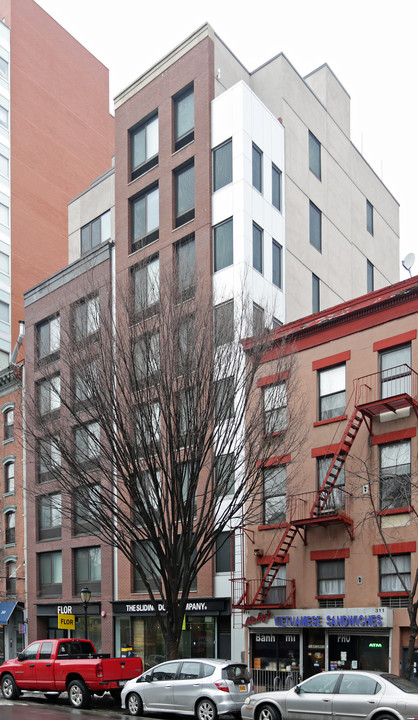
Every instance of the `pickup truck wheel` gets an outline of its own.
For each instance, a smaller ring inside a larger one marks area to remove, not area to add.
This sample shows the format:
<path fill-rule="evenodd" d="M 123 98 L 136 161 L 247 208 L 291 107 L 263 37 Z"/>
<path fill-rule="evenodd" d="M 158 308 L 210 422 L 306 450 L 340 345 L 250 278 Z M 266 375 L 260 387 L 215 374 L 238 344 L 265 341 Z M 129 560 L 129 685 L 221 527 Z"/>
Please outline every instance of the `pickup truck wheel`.
<path fill-rule="evenodd" d="M 68 695 L 70 703 L 73 707 L 78 708 L 83 708 L 87 707 L 89 703 L 91 698 L 91 694 L 82 680 L 73 680 L 68 687 Z"/>
<path fill-rule="evenodd" d="M 12 675 L 7 674 L 2 677 L 1 683 L 1 687 L 2 693 L 4 698 L 8 700 L 16 700 L 20 695 L 20 691 L 17 686 Z"/>
<path fill-rule="evenodd" d="M 133 692 L 128 695 L 126 702 L 126 706 L 130 714 L 136 716 L 142 715 L 143 710 L 143 706 L 142 701 L 140 697 L 137 693 Z"/>

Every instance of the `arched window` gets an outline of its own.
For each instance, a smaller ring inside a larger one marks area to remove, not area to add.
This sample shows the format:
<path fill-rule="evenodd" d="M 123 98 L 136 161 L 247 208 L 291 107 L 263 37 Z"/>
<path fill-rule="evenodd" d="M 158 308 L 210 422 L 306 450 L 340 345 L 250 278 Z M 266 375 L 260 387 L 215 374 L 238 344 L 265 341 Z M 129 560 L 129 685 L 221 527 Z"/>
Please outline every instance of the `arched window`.
<path fill-rule="evenodd" d="M 14 436 L 14 406 L 7 405 L 4 409 L 3 407 L 4 429 L 4 440 L 11 440 Z"/>
<path fill-rule="evenodd" d="M 16 563 L 13 559 L 5 563 L 6 587 L 6 596 L 16 596 Z"/>
<path fill-rule="evenodd" d="M 11 494 L 15 492 L 15 468 L 14 458 L 3 461 L 4 467 L 4 492 L 7 494 Z"/>
<path fill-rule="evenodd" d="M 5 514 L 5 541 L 6 545 L 9 544 L 14 544 L 16 541 L 16 515 L 14 511 L 10 511 Z"/>

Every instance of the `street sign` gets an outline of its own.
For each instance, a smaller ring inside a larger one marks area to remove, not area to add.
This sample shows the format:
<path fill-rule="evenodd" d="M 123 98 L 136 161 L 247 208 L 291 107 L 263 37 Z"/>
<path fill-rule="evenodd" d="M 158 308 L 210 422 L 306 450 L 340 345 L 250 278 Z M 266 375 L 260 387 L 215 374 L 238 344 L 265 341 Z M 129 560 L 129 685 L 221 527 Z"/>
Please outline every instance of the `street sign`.
<path fill-rule="evenodd" d="M 59 612 L 58 617 L 58 628 L 61 629 L 74 630 L 75 628 L 75 615 L 65 614 L 60 614 Z"/>

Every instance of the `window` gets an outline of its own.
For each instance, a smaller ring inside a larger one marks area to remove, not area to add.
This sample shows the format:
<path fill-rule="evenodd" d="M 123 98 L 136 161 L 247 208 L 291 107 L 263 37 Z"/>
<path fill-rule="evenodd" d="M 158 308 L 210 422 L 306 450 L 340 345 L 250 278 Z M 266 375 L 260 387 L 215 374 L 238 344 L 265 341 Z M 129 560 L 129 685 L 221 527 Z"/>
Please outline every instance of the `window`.
<path fill-rule="evenodd" d="M 88 252 L 93 248 L 104 242 L 111 240 L 111 211 L 109 210 L 104 213 L 86 225 L 81 228 L 81 253 L 82 255 Z"/>
<path fill-rule="evenodd" d="M 152 334 L 148 333 L 144 333 L 135 344 L 134 352 L 135 374 L 135 382 L 137 387 L 144 384 L 149 385 L 154 383 L 160 368 L 160 348 L 159 333 Z"/>
<path fill-rule="evenodd" d="M 60 405 L 60 376 L 58 375 L 53 377 L 39 382 L 37 386 L 38 394 L 38 407 L 40 415 L 43 416 L 59 411 Z"/>
<path fill-rule="evenodd" d="M 100 503 L 100 485 L 93 485 L 88 487 L 83 486 L 74 498 L 73 507 L 73 535 L 79 535 L 92 534 L 98 530 L 98 521 L 95 510 Z"/>
<path fill-rule="evenodd" d="M 46 660 L 51 658 L 52 654 L 53 647 L 53 643 L 52 641 L 42 642 L 41 649 L 39 655 L 39 659 L 42 660 L 40 659 Z"/>
<path fill-rule="evenodd" d="M 11 440 L 14 436 L 14 408 L 8 408 L 3 412 L 4 424 L 4 440 Z"/>
<path fill-rule="evenodd" d="M 195 350 L 197 340 L 196 331 L 196 324 L 195 315 L 191 313 L 180 320 L 178 329 L 177 350 L 177 368 L 178 374 L 188 376 L 188 373 L 194 369 L 196 357 Z"/>
<path fill-rule="evenodd" d="M 262 190 L 262 167 L 263 153 L 253 142 L 252 147 L 252 184 L 261 194 Z"/>
<path fill-rule="evenodd" d="M 137 491 L 140 501 L 136 503 L 138 511 L 138 516 L 137 521 L 141 524 L 141 503 L 149 514 L 157 520 L 161 522 L 162 508 L 164 501 L 160 491 L 161 483 L 161 471 L 154 468 L 151 470 L 147 470 L 140 473 L 137 484 Z"/>
<path fill-rule="evenodd" d="M 8 67 L 9 67 L 8 63 L 5 59 L 0 57 L 0 77 L 3 79 L 8 80 Z"/>
<path fill-rule="evenodd" d="M 277 242 L 273 238 L 272 243 L 272 283 L 282 290 L 282 246 Z"/>
<path fill-rule="evenodd" d="M 15 491 L 15 465 L 14 461 L 6 462 L 4 466 L 4 492 L 7 494 L 13 494 Z"/>
<path fill-rule="evenodd" d="M 98 423 L 93 421 L 81 427 L 75 429 L 75 445 L 76 461 L 82 463 L 95 462 L 100 454 L 100 428 Z"/>
<path fill-rule="evenodd" d="M 263 333 L 265 329 L 265 314 L 263 308 L 257 304 L 253 302 L 253 334 L 258 335 Z"/>
<path fill-rule="evenodd" d="M 39 596 L 44 597 L 48 597 L 61 596 L 62 592 L 62 555 L 61 551 L 42 553 L 38 554 L 39 588 Z"/>
<path fill-rule="evenodd" d="M 157 448 L 161 440 L 161 410 L 159 402 L 152 402 L 147 405 L 142 405 L 137 411 L 137 440 L 139 448 L 140 455 L 152 454 Z"/>
<path fill-rule="evenodd" d="M 8 275 L 10 274 L 10 270 L 9 266 L 10 262 L 9 257 L 8 255 L 2 252 L 0 252 L 0 272 L 4 273 L 4 274 Z"/>
<path fill-rule="evenodd" d="M 408 508 L 411 504 L 411 449 L 410 440 L 387 444 L 380 446 L 380 509 L 384 510 L 400 508 Z"/>
<path fill-rule="evenodd" d="M 48 540 L 62 537 L 61 536 L 62 517 L 61 510 L 61 493 L 52 493 L 54 494 L 45 495 L 38 498 L 38 540 Z"/>
<path fill-rule="evenodd" d="M 84 362 L 81 367 L 74 373 L 73 388 L 74 395 L 73 398 L 75 406 L 81 406 L 85 407 L 89 405 L 94 395 L 98 393 L 100 385 L 100 375 L 99 360 L 94 360 L 89 363 Z"/>
<path fill-rule="evenodd" d="M 159 300 L 159 260 L 158 256 L 154 255 L 132 269 L 133 293 L 133 299 L 134 313 L 138 314 L 142 313 L 151 314 L 156 311 L 156 307 Z"/>
<path fill-rule="evenodd" d="M 222 304 L 215 306 L 214 311 L 214 342 L 216 347 L 220 346 L 227 343 L 233 342 L 234 338 L 234 300 L 230 300 Z"/>
<path fill-rule="evenodd" d="M 153 592 L 157 591 L 157 580 L 160 576 L 160 565 L 154 548 L 151 541 L 143 541 L 135 547 L 135 556 L 136 562 L 134 566 L 133 583 L 133 588 L 134 592 L 144 593 L 148 592 L 147 588 L 138 571 L 138 566 L 141 568 L 146 577 Z"/>
<path fill-rule="evenodd" d="M 224 531 L 219 534 L 216 539 L 215 564 L 215 572 L 219 573 L 230 572 L 234 567 L 234 533 L 228 531 Z"/>
<path fill-rule="evenodd" d="M 158 164 L 159 139 L 158 134 L 159 127 L 158 122 L 158 112 L 154 111 L 133 128 L 130 131 L 131 169 L 131 181 L 140 176 Z"/>
<path fill-rule="evenodd" d="M 175 214 L 175 226 L 176 228 L 192 220 L 195 216 L 195 186 L 194 161 L 192 160 L 173 171 L 174 175 Z"/>
<path fill-rule="evenodd" d="M 1 154 L 0 155 L 0 174 L 5 177 L 9 179 L 9 158 Z"/>
<path fill-rule="evenodd" d="M 321 511 L 324 513 L 332 513 L 345 508 L 345 467 L 343 466 L 340 471 L 334 487 L 326 502 L 325 508 Z M 332 455 L 318 458 L 317 463 L 318 490 L 321 488 L 331 464 L 333 457 Z"/>
<path fill-rule="evenodd" d="M 402 555 L 384 556 L 379 558 L 380 593 L 402 593 L 411 590 L 411 558 L 410 554 L 400 554 Z M 403 579 L 404 585 L 402 584 Z"/>
<path fill-rule="evenodd" d="M 321 145 L 317 138 L 309 131 L 309 168 L 320 181 L 321 179 Z"/>
<path fill-rule="evenodd" d="M 231 218 L 214 227 L 214 273 L 233 264 L 233 220 Z"/>
<path fill-rule="evenodd" d="M 235 488 L 235 460 L 233 454 L 226 454 L 217 457 L 215 461 L 214 470 L 214 474 L 215 492 L 221 499 L 228 495 L 234 494 Z"/>
<path fill-rule="evenodd" d="M 317 592 L 319 596 L 334 595 L 345 595 L 345 563 L 344 559 L 335 560 L 317 561 L 317 581 L 318 583 Z"/>
<path fill-rule="evenodd" d="M 232 182 L 233 173 L 232 154 L 232 139 L 230 139 L 213 150 L 213 193 L 228 184 Z"/>
<path fill-rule="evenodd" d="M 322 214 L 316 205 L 310 201 L 309 208 L 309 237 L 311 245 L 316 248 L 320 252 L 322 252 Z"/>
<path fill-rule="evenodd" d="M 257 224 L 253 222 L 253 266 L 258 272 L 263 273 L 263 231 Z"/>
<path fill-rule="evenodd" d="M 367 200 L 366 201 L 366 218 L 367 230 L 373 237 L 374 233 L 374 209 L 372 204 Z"/>
<path fill-rule="evenodd" d="M 374 677 L 363 676 L 359 674 L 357 674 L 354 679 L 349 672 L 343 674 L 340 686 L 338 692 L 341 695 L 351 694 L 354 695 L 372 695 L 376 694 L 381 690 L 381 686 Z"/>
<path fill-rule="evenodd" d="M 272 163 L 272 203 L 274 207 L 281 211 L 281 206 L 282 184 L 282 172 Z"/>
<path fill-rule="evenodd" d="M 263 474 L 263 520 L 265 524 L 271 524 L 284 523 L 286 520 L 286 468 L 283 464 L 278 466 L 264 469 Z"/>
<path fill-rule="evenodd" d="M 174 145 L 175 152 L 194 140 L 194 87 L 192 82 L 173 97 L 174 127 Z"/>
<path fill-rule="evenodd" d="M 79 596 L 82 588 L 87 585 L 91 591 L 93 595 L 99 595 L 101 592 L 101 547 L 90 547 L 88 548 L 81 548 L 74 551 L 74 594 Z"/>
<path fill-rule="evenodd" d="M 38 362 L 47 358 L 51 359 L 57 357 L 60 345 L 60 317 L 56 316 L 40 323 L 36 326 L 37 346 L 37 352 Z"/>
<path fill-rule="evenodd" d="M 5 545 L 15 544 L 16 540 L 16 513 L 13 511 L 8 511 L 5 515 Z"/>
<path fill-rule="evenodd" d="M 286 383 L 283 382 L 278 384 L 265 387 L 263 391 L 264 419 L 264 431 L 266 435 L 269 435 L 286 430 L 287 420 L 287 392 Z"/>
<path fill-rule="evenodd" d="M 10 561 L 5 563 L 6 575 L 6 596 L 16 596 L 16 562 Z"/>
<path fill-rule="evenodd" d="M 339 417 L 345 414 L 345 393 L 346 381 L 345 364 L 330 367 L 319 371 L 318 375 L 319 383 L 319 420 L 327 420 L 335 417 Z"/>
<path fill-rule="evenodd" d="M 37 475 L 38 483 L 42 483 L 52 479 L 56 470 L 61 464 L 61 455 L 58 436 L 46 439 L 40 440 L 37 447 Z"/>
<path fill-rule="evenodd" d="M 96 295 L 81 300 L 75 304 L 73 309 L 74 333 L 75 341 L 78 342 L 91 336 L 98 332 L 100 324 L 100 314 L 99 297 Z"/>
<path fill-rule="evenodd" d="M 9 323 L 10 319 L 10 312 L 9 304 L 3 301 L 0 301 L 0 320 L 6 323 Z"/>
<path fill-rule="evenodd" d="M 379 353 L 379 359 L 381 378 L 381 397 L 386 398 L 401 394 L 411 394 L 411 346 L 409 343 L 404 345 L 399 346 L 383 351 Z"/>
<path fill-rule="evenodd" d="M 131 252 L 134 252 L 142 248 L 155 241 L 159 238 L 159 189 L 158 184 L 153 184 L 142 191 L 130 201 L 131 215 Z"/>
<path fill-rule="evenodd" d="M 7 129 L 8 129 L 9 125 L 9 113 L 7 109 L 1 106 L 0 107 L 0 126 L 2 126 Z"/>
<path fill-rule="evenodd" d="M 320 281 L 318 277 L 314 274 L 312 274 L 312 313 L 320 312 Z"/>
<path fill-rule="evenodd" d="M 367 261 L 367 292 L 372 292 L 374 289 L 374 267 L 372 263 L 368 260 Z"/>
<path fill-rule="evenodd" d="M 234 416 L 234 377 L 228 377 L 217 381 L 216 380 L 214 390 L 215 410 L 214 415 L 215 423 L 218 424 L 228 420 Z"/>
<path fill-rule="evenodd" d="M 195 244 L 194 233 L 179 241 L 175 246 L 175 260 L 177 287 L 179 295 L 183 299 L 187 299 L 193 297 L 195 292 Z"/>

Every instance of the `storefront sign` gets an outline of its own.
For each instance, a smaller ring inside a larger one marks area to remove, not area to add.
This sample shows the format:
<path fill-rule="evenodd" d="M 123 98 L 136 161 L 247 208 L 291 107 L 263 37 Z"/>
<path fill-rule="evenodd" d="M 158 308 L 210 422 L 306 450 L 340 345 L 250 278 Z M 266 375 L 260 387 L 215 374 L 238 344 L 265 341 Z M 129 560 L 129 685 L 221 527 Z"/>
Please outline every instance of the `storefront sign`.
<path fill-rule="evenodd" d="M 75 628 L 75 615 L 69 614 L 58 614 L 58 628 L 61 629 L 74 630 Z"/>
<path fill-rule="evenodd" d="M 71 604 L 64 604 L 60 605 L 52 604 L 38 604 L 37 606 L 36 613 L 38 617 L 50 617 L 60 615 L 73 615 L 77 616 L 84 615 L 84 608 L 82 603 L 73 603 Z M 96 616 L 100 615 L 101 609 L 101 603 L 94 602 L 90 602 L 87 611 L 89 616 Z"/>
<path fill-rule="evenodd" d="M 273 616 L 269 611 L 248 616 L 244 623 L 246 627 L 263 624 L 269 627 L 273 624 L 280 629 L 319 628 L 336 629 L 341 628 L 343 632 L 352 629 L 380 629 L 393 627 L 393 610 L 389 608 L 344 608 L 344 610 L 317 609 L 311 610 L 290 610 L 279 612 Z"/>
<path fill-rule="evenodd" d="M 269 610 L 265 613 L 261 613 L 261 612 L 256 616 L 248 616 L 244 624 L 244 626 L 248 626 L 247 627 L 255 625 L 255 624 L 264 623 L 272 617 L 272 616 Z"/>
<path fill-rule="evenodd" d="M 206 599 L 207 598 L 190 601 L 186 604 L 185 614 L 206 614 L 210 615 L 228 612 L 229 608 L 229 598 L 222 598 Z M 127 614 L 131 615 L 150 614 L 155 614 L 155 608 L 152 602 L 148 602 L 138 603 L 114 602 L 113 607 L 114 614 Z M 158 611 L 165 612 L 165 603 L 162 601 L 158 603 Z"/>
<path fill-rule="evenodd" d="M 318 627 L 316 628 L 326 627 L 383 627 L 383 617 L 379 614 L 371 614 L 345 615 L 328 615 L 324 618 L 319 615 L 296 616 L 294 617 L 289 616 L 275 617 L 275 625 L 281 627 Z"/>

